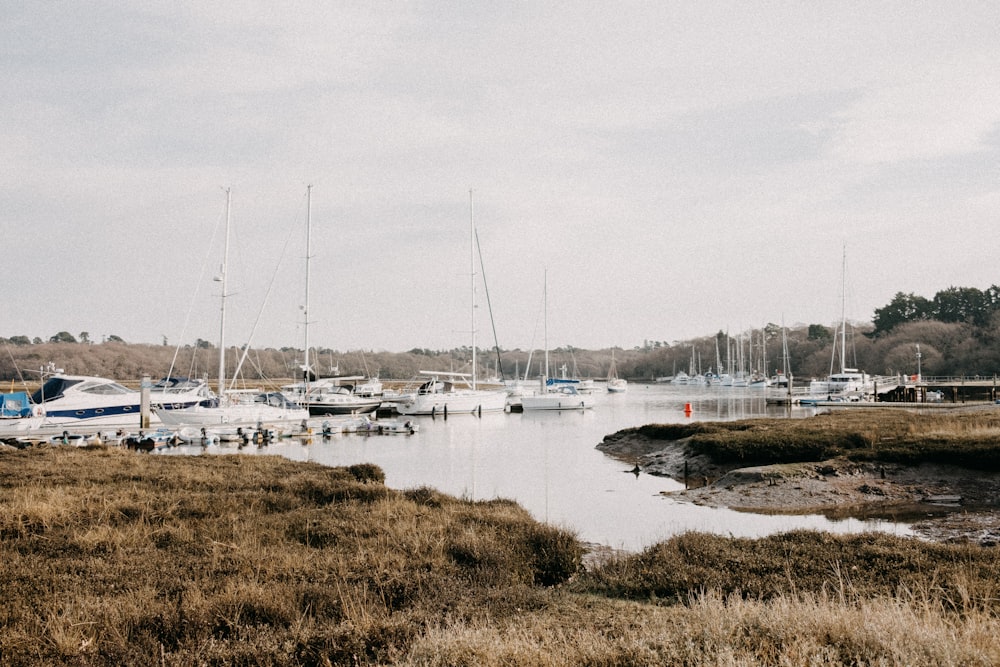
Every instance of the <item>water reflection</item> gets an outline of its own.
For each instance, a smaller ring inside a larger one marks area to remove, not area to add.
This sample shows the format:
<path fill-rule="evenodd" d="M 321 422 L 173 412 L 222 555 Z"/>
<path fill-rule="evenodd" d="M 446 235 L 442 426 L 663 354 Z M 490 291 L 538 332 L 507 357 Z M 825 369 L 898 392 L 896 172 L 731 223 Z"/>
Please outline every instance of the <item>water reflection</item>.
<path fill-rule="evenodd" d="M 812 414 L 808 409 L 765 406 L 762 396 L 749 391 L 632 384 L 626 394 L 601 394 L 594 410 L 567 412 L 533 412 L 518 414 L 454 415 L 447 419 L 420 418 L 420 429 L 415 435 L 337 435 L 329 439 L 315 438 L 308 444 L 288 439 L 261 447 L 249 446 L 240 451 L 258 455 L 277 455 L 334 466 L 373 462 L 385 470 L 387 486 L 400 489 L 428 486 L 452 495 L 478 500 L 512 498 L 540 520 L 574 529 L 582 539 L 636 551 L 676 534 L 696 530 L 743 537 L 754 537 L 800 528 L 848 533 L 876 529 L 903 535 L 912 534 L 907 525 L 880 520 L 830 519 L 820 516 L 771 516 L 695 506 L 663 496 L 662 492 L 682 489 L 683 485 L 667 478 L 631 474 L 632 466 L 610 458 L 594 448 L 606 435 L 624 428 L 652 423 L 675 423 L 690 420 L 729 420 L 763 416 L 802 418 Z M 235 447 L 179 447 L 166 451 L 171 454 L 232 453 Z M 692 409 L 689 417 L 683 409 L 689 402 Z"/>

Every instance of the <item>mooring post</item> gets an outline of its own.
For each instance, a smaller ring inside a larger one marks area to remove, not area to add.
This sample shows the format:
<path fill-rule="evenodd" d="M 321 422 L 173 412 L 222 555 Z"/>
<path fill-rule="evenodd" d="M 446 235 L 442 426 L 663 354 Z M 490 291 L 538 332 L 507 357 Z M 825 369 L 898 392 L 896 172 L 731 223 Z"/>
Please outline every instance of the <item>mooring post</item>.
<path fill-rule="evenodd" d="M 142 429 L 148 429 L 150 426 L 150 412 L 151 408 L 150 403 L 151 377 L 147 375 L 142 377 L 140 388 L 140 423 L 139 427 Z"/>

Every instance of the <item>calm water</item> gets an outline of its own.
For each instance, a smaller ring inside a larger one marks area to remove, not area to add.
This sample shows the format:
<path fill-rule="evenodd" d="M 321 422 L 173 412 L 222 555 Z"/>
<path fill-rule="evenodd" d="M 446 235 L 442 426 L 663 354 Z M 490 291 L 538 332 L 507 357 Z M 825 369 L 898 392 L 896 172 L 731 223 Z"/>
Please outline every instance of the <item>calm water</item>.
<path fill-rule="evenodd" d="M 344 434 L 325 440 L 316 437 L 310 445 L 288 439 L 263 447 L 250 446 L 239 451 L 252 454 L 275 455 L 333 466 L 372 462 L 384 469 L 387 486 L 399 489 L 428 486 L 449 494 L 478 500 L 501 497 L 515 500 L 540 520 L 570 528 L 584 540 L 636 551 L 683 531 L 697 530 L 736 536 L 753 537 L 800 528 L 847 532 L 878 530 L 909 535 L 908 526 L 884 521 L 829 520 L 821 516 L 767 516 L 694 506 L 665 497 L 660 492 L 682 489 L 683 485 L 666 478 L 628 472 L 632 466 L 613 459 L 594 449 L 604 436 L 627 427 L 690 420 L 727 420 L 766 415 L 785 418 L 808 417 L 807 409 L 765 406 L 761 392 L 715 388 L 686 388 L 663 385 L 631 385 L 625 394 L 600 394 L 595 409 L 582 412 L 520 413 L 477 416 L 454 415 L 448 419 L 416 418 L 421 428 L 415 435 L 372 436 Z M 168 454 L 234 453 L 233 446 L 171 448 Z M 683 405 L 691 402 L 693 414 L 686 418 Z"/>

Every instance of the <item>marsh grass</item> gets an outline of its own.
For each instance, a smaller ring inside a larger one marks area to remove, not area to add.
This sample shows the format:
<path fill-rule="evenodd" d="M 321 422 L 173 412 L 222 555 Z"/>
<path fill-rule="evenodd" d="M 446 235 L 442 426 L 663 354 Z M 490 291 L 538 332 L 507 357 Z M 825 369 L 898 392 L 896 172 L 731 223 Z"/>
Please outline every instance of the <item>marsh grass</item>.
<path fill-rule="evenodd" d="M 983 471 L 1000 472 L 1000 413 L 991 410 L 955 415 L 906 411 L 895 409 L 866 409 L 860 410 L 840 410 L 811 419 L 753 419 L 730 422 L 701 422 L 686 424 L 647 425 L 634 430 L 647 438 L 663 440 L 686 440 L 694 453 L 707 455 L 718 464 L 758 465 L 818 461 L 841 456 L 857 461 L 888 462 L 907 464 L 940 463 L 964 466 Z"/>
<path fill-rule="evenodd" d="M 580 570 L 582 546 L 571 532 L 535 522 L 519 505 L 503 499 L 474 503 L 424 488 L 396 491 L 384 487 L 381 469 L 369 465 L 335 469 L 268 456 L 159 457 L 113 449 L 37 448 L 0 455 L 0 665 L 313 665 L 344 664 L 465 665 L 853 664 L 989 664 L 1000 660 L 995 644 L 1000 578 L 995 553 L 981 548 L 937 545 L 879 535 L 846 538 L 798 532 L 759 540 L 737 540 L 698 534 L 683 535 L 636 554 L 614 558 L 590 573 Z"/>

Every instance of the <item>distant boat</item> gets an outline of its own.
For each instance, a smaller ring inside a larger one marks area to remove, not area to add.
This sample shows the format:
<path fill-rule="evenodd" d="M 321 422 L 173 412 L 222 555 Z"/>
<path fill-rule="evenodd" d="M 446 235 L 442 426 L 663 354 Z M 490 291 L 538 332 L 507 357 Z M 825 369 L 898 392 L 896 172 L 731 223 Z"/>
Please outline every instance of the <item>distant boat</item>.
<path fill-rule="evenodd" d="M 808 397 L 800 398 L 799 403 L 808 400 L 812 402 L 820 401 L 824 399 L 841 402 L 869 400 L 874 397 L 876 386 L 882 390 L 889 390 L 898 385 L 899 379 L 892 376 L 872 376 L 860 370 L 846 367 L 846 250 L 845 248 L 842 263 L 842 309 L 840 329 L 840 372 L 832 372 L 833 363 L 837 350 L 837 344 L 833 345 L 833 355 L 831 359 L 831 372 L 824 380 L 811 380 L 808 389 Z"/>
<path fill-rule="evenodd" d="M 547 387 L 545 391 L 532 395 L 521 396 L 521 403 L 523 411 L 566 410 L 582 410 L 592 408 L 595 402 L 591 395 L 580 393 L 573 384 L 562 384 L 553 389 Z"/>
<path fill-rule="evenodd" d="M 572 410 L 593 408 L 594 398 L 588 393 L 581 393 L 578 387 L 578 381 L 565 378 L 549 378 L 549 356 L 547 330 L 547 272 L 543 290 L 544 333 L 545 347 L 544 372 L 540 380 L 540 388 L 537 393 L 521 396 L 522 411 L 561 410 Z"/>
<path fill-rule="evenodd" d="M 687 373 L 683 371 L 679 371 L 670 379 L 670 383 L 674 385 L 683 386 L 689 384 L 690 377 Z"/>
<path fill-rule="evenodd" d="M 612 358 L 608 373 L 607 384 L 607 391 L 613 393 L 622 393 L 627 391 L 628 385 L 627 380 L 618 377 L 614 354 L 614 350 L 612 350 Z"/>
<path fill-rule="evenodd" d="M 507 392 L 503 390 L 483 390 L 478 387 L 476 332 L 475 320 L 476 308 L 475 229 L 473 210 L 473 195 L 470 189 L 470 262 L 472 335 L 471 350 L 471 373 L 420 371 L 428 378 L 416 392 L 393 402 L 397 411 L 404 415 L 440 415 L 467 413 L 502 412 L 507 408 Z M 468 384 L 464 387 L 456 386 L 456 380 L 462 380 Z"/>

